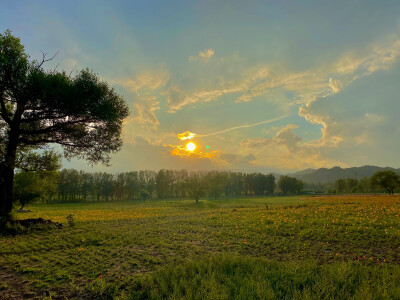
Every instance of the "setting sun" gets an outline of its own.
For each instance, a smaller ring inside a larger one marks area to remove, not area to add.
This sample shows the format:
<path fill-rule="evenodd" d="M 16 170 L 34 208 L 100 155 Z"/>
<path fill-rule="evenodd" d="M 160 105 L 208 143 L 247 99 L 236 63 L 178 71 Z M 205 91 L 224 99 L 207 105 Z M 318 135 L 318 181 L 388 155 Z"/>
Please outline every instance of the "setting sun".
<path fill-rule="evenodd" d="M 186 148 L 187 150 L 192 152 L 193 151 L 195 150 L 196 146 L 193 142 L 190 142 L 186 144 Z"/>

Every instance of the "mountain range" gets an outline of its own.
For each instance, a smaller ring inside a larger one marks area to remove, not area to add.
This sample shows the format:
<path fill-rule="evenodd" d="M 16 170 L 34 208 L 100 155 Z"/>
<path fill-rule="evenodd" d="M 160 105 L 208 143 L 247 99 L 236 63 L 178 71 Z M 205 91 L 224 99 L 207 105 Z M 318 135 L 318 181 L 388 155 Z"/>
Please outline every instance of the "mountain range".
<path fill-rule="evenodd" d="M 398 169 L 393 168 L 389 167 L 383 167 L 373 166 L 365 165 L 367 166 L 346 168 L 336 167 L 331 168 L 307 169 L 293 173 L 287 175 L 299 179 L 306 183 L 315 184 L 333 183 L 340 178 L 346 179 L 347 178 L 353 178 L 360 179 L 364 177 L 368 178 L 378 171 L 385 170 L 390 170 L 394 171 L 400 175 L 400 168 Z"/>

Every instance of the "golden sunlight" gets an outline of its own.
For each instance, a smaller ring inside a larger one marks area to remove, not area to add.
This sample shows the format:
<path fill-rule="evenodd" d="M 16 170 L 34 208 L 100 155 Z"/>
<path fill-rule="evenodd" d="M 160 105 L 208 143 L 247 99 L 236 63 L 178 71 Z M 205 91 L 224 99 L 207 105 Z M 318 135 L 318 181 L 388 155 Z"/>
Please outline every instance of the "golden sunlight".
<path fill-rule="evenodd" d="M 186 149 L 191 152 L 195 150 L 196 146 L 193 142 L 190 142 L 186 144 Z"/>

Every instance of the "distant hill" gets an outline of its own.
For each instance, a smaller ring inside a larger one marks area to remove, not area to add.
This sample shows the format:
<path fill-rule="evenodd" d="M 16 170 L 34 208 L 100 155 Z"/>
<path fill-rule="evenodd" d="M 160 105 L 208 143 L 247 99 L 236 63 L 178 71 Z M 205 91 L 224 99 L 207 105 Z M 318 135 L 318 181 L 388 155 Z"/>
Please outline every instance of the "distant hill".
<path fill-rule="evenodd" d="M 300 171 L 290 174 L 290 176 L 294 177 L 297 176 L 301 176 L 311 174 L 317 170 L 310 168 Z"/>
<path fill-rule="evenodd" d="M 307 169 L 297 172 L 289 174 L 288 175 L 299 179 L 307 183 L 317 184 L 320 183 L 331 183 L 335 182 L 338 178 L 353 178 L 360 179 L 364 177 L 371 177 L 375 172 L 383 170 L 391 170 L 396 172 L 400 174 L 400 168 L 396 169 L 388 167 L 366 166 L 360 167 L 354 167 L 348 168 L 334 167 L 330 169 L 325 168 L 321 168 L 316 170 L 312 169 Z"/>

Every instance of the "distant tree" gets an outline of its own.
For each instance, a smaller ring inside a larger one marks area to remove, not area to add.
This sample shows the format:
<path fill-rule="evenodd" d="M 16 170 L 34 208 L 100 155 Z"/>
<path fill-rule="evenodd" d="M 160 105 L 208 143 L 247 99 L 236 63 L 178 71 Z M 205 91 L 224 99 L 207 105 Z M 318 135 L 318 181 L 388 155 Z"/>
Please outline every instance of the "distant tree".
<path fill-rule="evenodd" d="M 74 156 L 87 159 L 92 163 L 102 162 L 106 164 L 109 160 L 109 154 L 118 151 L 122 145 L 121 132 L 123 119 L 128 115 L 128 107 L 121 97 L 95 74 L 87 69 L 81 71 L 74 77 L 56 70 L 46 71 L 42 67 L 48 60 L 45 54 L 40 62 L 34 61 L 29 63 L 29 57 L 19 39 L 13 36 L 10 31 L 5 31 L 0 37 L 0 223 L 10 219 L 14 198 L 14 171 L 18 166 L 18 157 L 24 157 L 23 153 L 30 153 L 49 144 L 59 144 L 64 150 L 64 155 L 69 158 Z"/>
<path fill-rule="evenodd" d="M 206 192 L 206 183 L 203 177 L 199 173 L 195 172 L 189 174 L 188 179 L 187 177 L 185 185 L 188 193 L 196 202 L 197 205 L 199 201 L 199 198 L 205 194 Z"/>
<path fill-rule="evenodd" d="M 278 182 L 278 186 L 281 192 L 286 195 L 287 194 L 291 193 L 296 194 L 294 193 L 298 194 L 302 191 L 304 187 L 304 183 L 302 181 L 292 177 L 286 176 L 280 176 L 280 178 Z"/>
<path fill-rule="evenodd" d="M 358 192 L 363 193 L 367 193 L 371 192 L 371 187 L 370 182 L 367 177 L 363 177 L 363 178 L 359 180 L 358 185 L 358 189 L 357 187 Z"/>
<path fill-rule="evenodd" d="M 227 182 L 225 186 L 225 195 L 228 197 L 240 197 L 243 193 L 245 189 L 245 176 L 243 173 L 239 172 L 238 173 L 234 172 L 228 172 L 227 175 Z"/>
<path fill-rule="evenodd" d="M 273 194 L 276 186 L 275 180 L 275 176 L 272 174 L 270 174 L 266 176 L 266 184 L 265 188 L 266 194 L 271 195 Z"/>
<path fill-rule="evenodd" d="M 304 190 L 304 182 L 298 179 L 296 179 L 296 186 L 295 184 L 296 193 L 299 194 Z"/>
<path fill-rule="evenodd" d="M 103 198 L 105 201 L 109 201 L 113 196 L 114 189 L 113 188 L 113 176 L 110 174 L 104 172 L 103 174 L 102 172 L 101 183 L 101 194 Z"/>
<path fill-rule="evenodd" d="M 25 205 L 34 201 L 40 198 L 40 179 L 37 173 L 33 172 L 20 172 L 15 175 L 15 179 L 14 192 L 15 198 L 20 204 L 20 210 L 24 210 L 23 209 Z"/>
<path fill-rule="evenodd" d="M 29 203 L 40 198 L 44 201 L 49 202 L 57 192 L 58 177 L 59 173 L 58 170 L 61 166 L 60 156 L 52 151 L 44 151 L 41 155 L 37 153 L 28 153 L 24 159 L 19 158 L 18 166 L 19 168 L 14 178 L 14 182 L 13 191 L 15 199 L 21 204 L 20 211 L 28 203 Z"/>
<path fill-rule="evenodd" d="M 44 170 L 46 171 L 38 172 L 40 179 L 40 187 L 41 193 L 40 191 L 40 196 L 43 202 L 45 201 L 47 203 L 52 202 L 55 196 L 57 195 L 58 191 L 58 184 L 59 172 L 56 170 L 51 171 L 49 170 Z"/>
<path fill-rule="evenodd" d="M 341 194 L 339 193 L 344 193 L 346 190 L 346 181 L 343 179 L 337 179 L 335 182 L 335 187 L 336 193 Z"/>
<path fill-rule="evenodd" d="M 346 181 L 346 185 L 345 183 L 346 188 L 346 192 L 352 193 L 356 193 L 357 192 L 358 184 L 358 180 L 354 178 L 347 178 Z"/>
<path fill-rule="evenodd" d="M 157 197 L 161 199 L 168 198 L 169 195 L 170 179 L 168 175 L 167 170 L 163 169 L 162 169 L 157 173 L 156 178 L 156 187 Z"/>
<path fill-rule="evenodd" d="M 144 201 L 144 202 L 149 199 L 150 199 L 150 192 L 144 189 L 141 189 L 140 192 L 140 199 Z"/>
<path fill-rule="evenodd" d="M 372 186 L 376 186 L 377 187 L 386 189 L 386 191 L 390 194 L 388 195 L 393 194 L 396 187 L 400 186 L 400 176 L 393 171 L 389 170 L 384 170 L 386 171 L 379 171 L 374 174 L 370 179 L 370 182 Z"/>
<path fill-rule="evenodd" d="M 225 187 L 227 183 L 227 177 L 225 173 L 221 172 L 213 171 L 215 172 L 209 172 L 209 173 L 205 175 L 205 179 L 206 183 L 208 186 L 208 193 L 210 197 L 214 199 L 218 199 L 223 193 L 225 189 Z"/>
<path fill-rule="evenodd" d="M 56 170 L 51 171 L 47 170 L 41 171 L 24 171 L 20 170 L 20 171 L 16 173 L 15 178 L 14 190 L 15 200 L 19 201 L 20 205 L 21 205 L 20 210 L 22 210 L 25 205 L 36 200 L 42 199 L 42 201 L 50 202 L 57 191 L 58 171 Z"/>
<path fill-rule="evenodd" d="M 266 188 L 266 177 L 265 175 L 260 173 L 255 173 L 257 174 L 253 174 L 252 178 L 253 182 L 253 186 L 254 192 L 255 195 L 260 196 L 264 195 Z"/>

